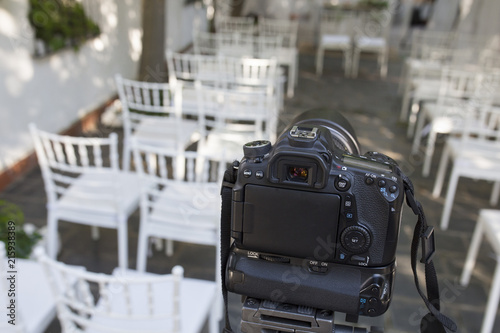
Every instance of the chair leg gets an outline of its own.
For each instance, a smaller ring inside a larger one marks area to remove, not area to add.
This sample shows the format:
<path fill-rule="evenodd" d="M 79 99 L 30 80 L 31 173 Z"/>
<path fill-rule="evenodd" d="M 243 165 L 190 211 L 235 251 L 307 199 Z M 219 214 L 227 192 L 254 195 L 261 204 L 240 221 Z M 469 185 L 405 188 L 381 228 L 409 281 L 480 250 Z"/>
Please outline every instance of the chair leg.
<path fill-rule="evenodd" d="M 457 171 L 455 166 L 454 166 L 451 174 L 448 186 L 445 202 L 441 219 L 441 230 L 447 230 L 449 223 L 451 212 L 452 207 L 459 178 L 459 175 Z"/>
<path fill-rule="evenodd" d="M 117 232 L 118 234 L 118 264 L 120 268 L 124 270 L 128 269 L 128 245 L 127 216 L 124 215 L 119 217 Z"/>
<path fill-rule="evenodd" d="M 276 88 L 276 94 L 278 110 L 284 110 L 284 86 L 285 78 L 280 74 L 277 79 Z"/>
<path fill-rule="evenodd" d="M 387 77 L 388 67 L 387 51 L 385 50 L 381 53 L 380 58 L 380 70 L 381 78 L 385 79 Z"/>
<path fill-rule="evenodd" d="M 350 76 L 351 78 L 352 70 L 352 52 L 349 50 L 345 50 L 343 51 L 344 59 L 344 67 L 345 65 L 344 73 L 345 77 L 349 78 Z"/>
<path fill-rule="evenodd" d="M 130 170 L 131 158 L 131 150 L 129 144 L 129 139 L 128 141 L 125 137 L 123 144 L 123 158 L 122 156 L 123 161 L 122 170 L 124 171 L 128 171 Z"/>
<path fill-rule="evenodd" d="M 316 60 L 316 74 L 318 75 L 322 75 L 323 67 L 323 63 L 324 49 L 320 46 L 319 46 L 317 51 Z"/>
<path fill-rule="evenodd" d="M 498 202 L 500 194 L 500 181 L 496 181 L 493 186 L 493 187 L 490 199 L 490 205 L 495 206 Z"/>
<path fill-rule="evenodd" d="M 294 55 L 294 71 L 295 75 L 294 82 L 294 88 L 298 85 L 299 75 L 299 54 L 297 51 Z"/>
<path fill-rule="evenodd" d="M 167 239 L 166 242 L 166 247 L 165 251 L 167 256 L 172 256 L 174 251 L 174 241 L 170 239 Z"/>
<path fill-rule="evenodd" d="M 476 262 L 478 252 L 481 242 L 483 234 L 483 222 L 481 214 L 478 219 L 472 239 L 470 245 L 465 262 L 463 270 L 461 275 L 460 284 L 464 287 L 468 285 L 470 280 L 471 274 Z"/>
<path fill-rule="evenodd" d="M 58 219 L 54 212 L 49 208 L 48 212 L 47 231 L 47 248 L 48 256 L 53 259 L 57 259 L 58 240 L 58 236 L 57 232 L 58 226 Z"/>
<path fill-rule="evenodd" d="M 431 129 L 428 136 L 428 139 L 425 153 L 424 162 L 422 173 L 423 176 L 425 177 L 429 176 L 432 159 L 436 141 L 437 133 L 432 129 Z"/>
<path fill-rule="evenodd" d="M 91 234 L 92 240 L 96 241 L 97 240 L 100 238 L 100 234 L 99 229 L 97 226 L 91 226 Z"/>
<path fill-rule="evenodd" d="M 412 76 L 410 76 L 409 65 L 405 60 L 403 63 L 403 67 L 401 72 L 400 79 L 398 87 L 398 94 L 402 94 L 403 92 L 407 87 L 409 83 L 408 81 L 411 81 L 408 79 Z"/>
<path fill-rule="evenodd" d="M 158 237 L 152 237 L 152 241 L 155 248 L 155 250 L 159 251 L 163 249 L 163 239 Z"/>
<path fill-rule="evenodd" d="M 355 48 L 353 52 L 351 72 L 351 76 L 352 78 L 356 78 L 358 74 L 359 65 L 360 51 L 359 49 Z"/>
<path fill-rule="evenodd" d="M 418 119 L 416 124 L 416 128 L 414 133 L 414 137 L 412 147 L 411 153 L 415 155 L 418 151 L 421 143 L 422 132 L 424 124 L 425 116 L 421 111 L 418 116 Z"/>
<path fill-rule="evenodd" d="M 148 236 L 146 232 L 145 226 L 145 222 L 141 220 L 140 223 L 138 238 L 137 255 L 137 263 L 136 270 L 139 272 L 145 272 L 146 268 L 147 253 L 148 247 Z"/>
<path fill-rule="evenodd" d="M 416 134 L 415 126 L 416 128 L 417 119 L 419 118 L 420 104 L 414 97 L 412 102 L 410 110 L 410 114 L 408 118 L 408 122 L 407 137 L 410 138 L 414 137 Z"/>
<path fill-rule="evenodd" d="M 407 121 L 408 119 L 410 100 L 411 102 L 411 93 L 412 87 L 408 83 L 404 89 L 404 90 L 402 102 L 402 105 L 400 113 L 400 121 Z"/>
<path fill-rule="evenodd" d="M 295 81 L 296 75 L 296 69 L 294 65 L 289 63 L 288 66 L 288 77 L 287 96 L 289 98 L 293 98 L 294 94 Z"/>
<path fill-rule="evenodd" d="M 497 263 L 494 275 L 493 280 L 492 286 L 489 294 L 488 301 L 486 307 L 486 313 L 483 320 L 481 331 L 481 333 L 488 333 L 492 332 L 500 298 L 500 256 L 496 256 Z"/>
<path fill-rule="evenodd" d="M 448 164 L 448 161 L 450 153 L 450 147 L 447 143 L 443 150 L 443 152 L 440 161 L 438 171 L 435 182 L 433 190 L 432 195 L 434 198 L 438 198 L 440 195 L 444 181 L 445 176 L 445 172 L 447 168 Z"/>

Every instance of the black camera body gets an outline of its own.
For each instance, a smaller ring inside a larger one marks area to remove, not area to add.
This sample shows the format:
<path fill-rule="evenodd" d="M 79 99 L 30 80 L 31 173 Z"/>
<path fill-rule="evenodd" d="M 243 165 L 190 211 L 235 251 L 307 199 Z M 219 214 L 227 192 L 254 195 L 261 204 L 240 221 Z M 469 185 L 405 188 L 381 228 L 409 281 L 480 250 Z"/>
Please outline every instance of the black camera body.
<path fill-rule="evenodd" d="M 371 152 L 361 156 L 354 133 L 348 122 L 339 114 L 328 110 L 315 110 L 305 113 L 295 120 L 292 126 L 282 133 L 273 147 L 268 141 L 255 141 L 244 146 L 244 156 L 239 165 L 232 193 L 231 235 L 234 240 L 226 269 L 226 286 L 229 291 L 252 297 L 342 312 L 353 315 L 379 316 L 386 311 L 390 303 L 395 272 L 395 256 L 404 198 L 404 186 L 393 160 L 382 154 Z"/>

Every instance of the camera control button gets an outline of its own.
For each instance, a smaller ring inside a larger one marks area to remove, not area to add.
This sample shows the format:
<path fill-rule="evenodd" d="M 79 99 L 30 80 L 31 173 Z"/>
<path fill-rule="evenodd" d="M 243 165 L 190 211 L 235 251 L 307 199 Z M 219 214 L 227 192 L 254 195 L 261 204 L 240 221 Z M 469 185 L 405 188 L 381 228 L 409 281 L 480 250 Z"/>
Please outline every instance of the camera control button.
<path fill-rule="evenodd" d="M 374 179 L 372 177 L 368 177 L 365 179 L 365 183 L 368 185 L 372 185 L 374 183 Z"/>
<path fill-rule="evenodd" d="M 368 232 L 365 228 L 358 226 L 352 226 L 345 229 L 342 234 L 341 238 L 341 242 L 345 249 L 353 253 L 360 253 L 365 252 L 368 248 L 370 244 L 370 236 Z"/>
<path fill-rule="evenodd" d="M 397 186 L 393 185 L 389 187 L 389 192 L 393 193 L 397 192 L 398 189 Z"/>
<path fill-rule="evenodd" d="M 259 170 L 255 172 L 255 175 L 257 179 L 262 179 L 264 176 L 264 172 L 261 170 Z"/>
<path fill-rule="evenodd" d="M 386 185 L 386 181 L 382 179 L 381 178 L 378 182 L 378 186 L 380 187 L 384 187 Z"/>
<path fill-rule="evenodd" d="M 248 178 L 252 176 L 252 171 L 249 169 L 245 169 L 243 172 L 244 177 Z"/>
<path fill-rule="evenodd" d="M 329 268 L 321 266 L 317 266 L 313 265 L 314 266 L 310 266 L 310 270 L 313 272 L 318 273 L 325 273 L 329 270 L 327 269 Z"/>
<path fill-rule="evenodd" d="M 347 191 L 350 187 L 350 181 L 345 177 L 341 175 L 339 175 L 335 180 L 334 184 L 337 190 L 342 191 Z"/>

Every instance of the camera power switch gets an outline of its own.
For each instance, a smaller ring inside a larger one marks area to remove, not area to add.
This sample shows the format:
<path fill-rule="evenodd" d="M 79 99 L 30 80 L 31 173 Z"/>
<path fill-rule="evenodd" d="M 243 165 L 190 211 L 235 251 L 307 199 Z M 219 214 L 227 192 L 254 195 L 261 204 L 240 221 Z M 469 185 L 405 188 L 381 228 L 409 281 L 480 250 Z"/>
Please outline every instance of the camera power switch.
<path fill-rule="evenodd" d="M 321 264 L 317 263 L 315 264 L 311 264 L 310 263 L 309 268 L 311 272 L 320 273 L 325 273 L 328 271 L 328 267 L 323 263 Z"/>

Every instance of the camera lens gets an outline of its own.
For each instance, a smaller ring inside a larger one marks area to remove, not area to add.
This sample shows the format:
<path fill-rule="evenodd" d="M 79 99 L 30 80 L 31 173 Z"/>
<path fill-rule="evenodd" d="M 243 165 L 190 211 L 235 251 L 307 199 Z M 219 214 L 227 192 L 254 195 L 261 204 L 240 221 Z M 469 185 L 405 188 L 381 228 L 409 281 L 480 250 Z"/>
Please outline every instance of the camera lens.
<path fill-rule="evenodd" d="M 302 113 L 295 118 L 292 123 L 298 126 L 306 127 L 325 126 L 331 133 L 335 146 L 343 151 L 356 155 L 360 155 L 360 148 L 353 129 L 349 122 L 338 112 L 325 108 L 321 108 L 317 109 L 313 109 Z"/>
<path fill-rule="evenodd" d="M 295 181 L 306 182 L 308 179 L 308 169 L 303 167 L 293 166 L 289 166 L 288 170 L 289 172 L 288 173 L 290 178 L 289 180 Z"/>

